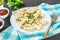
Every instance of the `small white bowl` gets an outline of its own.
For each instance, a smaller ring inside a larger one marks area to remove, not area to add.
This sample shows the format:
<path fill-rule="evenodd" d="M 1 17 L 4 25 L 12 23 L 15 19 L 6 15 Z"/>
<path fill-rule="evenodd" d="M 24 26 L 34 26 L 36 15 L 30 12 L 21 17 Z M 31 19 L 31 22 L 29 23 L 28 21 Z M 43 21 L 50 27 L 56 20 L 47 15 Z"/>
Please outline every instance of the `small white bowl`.
<path fill-rule="evenodd" d="M 5 7 L 0 7 L 0 10 L 3 9 L 7 10 L 8 12 L 6 15 L 0 16 L 0 18 L 3 18 L 4 19 L 9 15 L 9 9 Z"/>
<path fill-rule="evenodd" d="M 0 21 L 2 22 L 2 26 L 1 24 L 0 29 L 3 28 L 4 24 L 4 20 L 0 18 Z"/>

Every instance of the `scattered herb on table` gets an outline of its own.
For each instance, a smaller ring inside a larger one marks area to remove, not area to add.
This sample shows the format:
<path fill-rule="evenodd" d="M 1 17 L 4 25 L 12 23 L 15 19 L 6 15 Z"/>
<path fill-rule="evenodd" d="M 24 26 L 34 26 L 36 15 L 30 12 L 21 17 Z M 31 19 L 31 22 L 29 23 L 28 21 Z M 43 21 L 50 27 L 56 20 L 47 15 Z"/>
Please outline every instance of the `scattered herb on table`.
<path fill-rule="evenodd" d="M 7 0 L 7 4 L 9 8 L 18 9 L 19 7 L 24 5 L 24 2 L 21 0 Z"/>

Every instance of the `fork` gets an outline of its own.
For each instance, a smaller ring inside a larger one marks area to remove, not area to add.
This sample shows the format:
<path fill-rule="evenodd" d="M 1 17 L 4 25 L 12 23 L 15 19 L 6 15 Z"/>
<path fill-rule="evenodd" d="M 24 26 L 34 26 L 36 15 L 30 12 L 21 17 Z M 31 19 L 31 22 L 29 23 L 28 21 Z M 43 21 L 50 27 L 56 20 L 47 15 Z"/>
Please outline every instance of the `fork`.
<path fill-rule="evenodd" d="M 53 11 L 49 11 L 53 13 L 52 16 L 51 20 L 52 22 L 50 26 L 44 34 L 44 39 L 48 37 L 49 30 L 52 28 L 52 23 L 56 21 L 58 16 L 56 10 L 51 10 Z"/>

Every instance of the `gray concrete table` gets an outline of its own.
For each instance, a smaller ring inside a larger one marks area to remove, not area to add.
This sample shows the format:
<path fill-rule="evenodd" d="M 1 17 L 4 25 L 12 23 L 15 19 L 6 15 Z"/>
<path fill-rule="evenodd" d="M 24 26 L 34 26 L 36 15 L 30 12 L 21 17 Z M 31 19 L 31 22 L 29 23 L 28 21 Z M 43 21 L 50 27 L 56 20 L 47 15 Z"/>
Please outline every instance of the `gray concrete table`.
<path fill-rule="evenodd" d="M 23 8 L 25 6 L 36 6 L 44 2 L 46 3 L 53 4 L 60 3 L 60 0 L 23 0 L 25 4 L 24 4 Z M 9 28 L 7 27 L 11 25 L 10 22 L 10 17 L 12 13 L 11 14 L 11 10 L 10 8 L 10 12 L 9 16 L 5 19 L 4 18 L 5 22 L 5 23 L 4 27 L 0 30 L 0 32 L 6 29 L 7 28 Z M 50 37 L 46 39 L 43 40 L 60 40 L 59 36 L 60 38 L 60 34 L 57 34 L 57 35 Z M 7 7 L 6 2 L 6 0 L 5 1 L 5 5 L 3 6 Z"/>

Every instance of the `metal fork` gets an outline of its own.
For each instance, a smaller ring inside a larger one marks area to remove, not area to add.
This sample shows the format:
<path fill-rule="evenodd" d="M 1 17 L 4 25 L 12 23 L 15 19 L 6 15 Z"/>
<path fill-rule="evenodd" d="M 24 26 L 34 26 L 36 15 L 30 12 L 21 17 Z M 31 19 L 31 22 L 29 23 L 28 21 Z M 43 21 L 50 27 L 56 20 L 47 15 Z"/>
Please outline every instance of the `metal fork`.
<path fill-rule="evenodd" d="M 53 13 L 52 16 L 51 20 L 52 22 L 50 26 L 44 34 L 44 39 L 48 37 L 49 30 L 52 28 L 52 23 L 56 21 L 58 16 L 56 10 L 51 10 L 53 11 L 49 11 Z"/>

